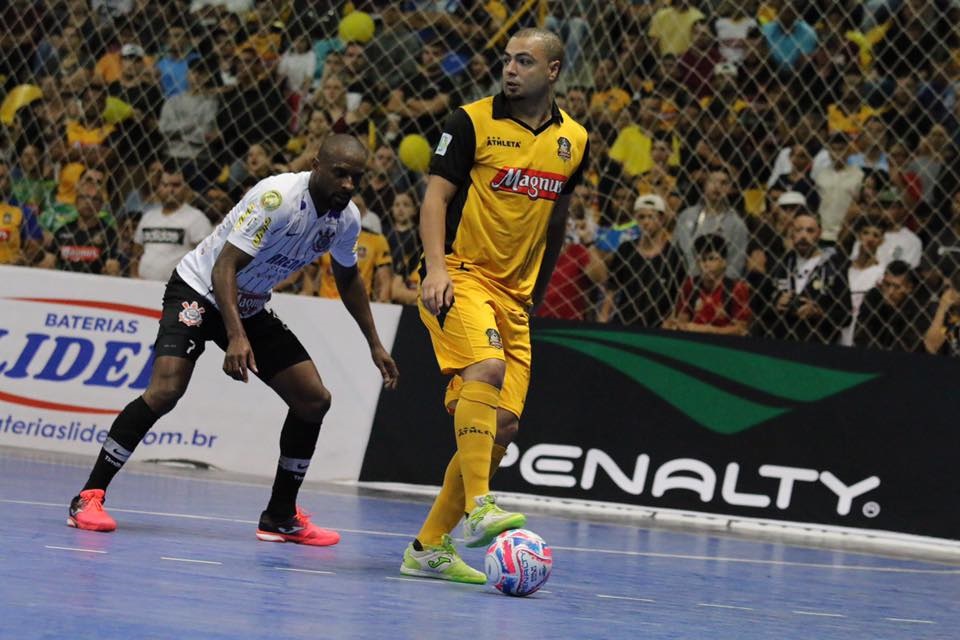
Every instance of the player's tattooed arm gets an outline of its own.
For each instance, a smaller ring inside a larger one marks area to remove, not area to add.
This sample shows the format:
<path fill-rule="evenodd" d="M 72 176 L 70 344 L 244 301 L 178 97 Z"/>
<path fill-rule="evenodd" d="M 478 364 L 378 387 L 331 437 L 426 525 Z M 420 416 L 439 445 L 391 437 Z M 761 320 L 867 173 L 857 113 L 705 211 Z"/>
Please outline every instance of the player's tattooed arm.
<path fill-rule="evenodd" d="M 228 242 L 224 246 L 214 265 L 212 272 L 213 293 L 224 323 L 229 342 L 225 355 L 223 369 L 226 374 L 237 380 L 248 381 L 248 370 L 258 373 L 252 348 L 243 329 L 238 304 L 237 273 L 252 261 L 253 257 Z"/>
<path fill-rule="evenodd" d="M 362 282 L 356 265 L 348 267 L 341 266 L 335 259 L 331 259 L 331 266 L 339 294 L 344 305 L 355 321 L 369 344 L 371 351 L 371 355 L 383 378 L 385 386 L 391 389 L 396 388 L 399 375 L 397 367 L 389 353 L 383 346 L 378 336 L 370 307 L 368 294 Z"/>

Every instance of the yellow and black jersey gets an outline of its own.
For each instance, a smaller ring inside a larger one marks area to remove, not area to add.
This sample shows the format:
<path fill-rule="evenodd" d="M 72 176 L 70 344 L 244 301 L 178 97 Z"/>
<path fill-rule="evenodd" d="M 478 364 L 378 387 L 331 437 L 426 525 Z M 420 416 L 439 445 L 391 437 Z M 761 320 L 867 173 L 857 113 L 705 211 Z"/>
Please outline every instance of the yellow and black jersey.
<path fill-rule="evenodd" d="M 446 218 L 447 229 L 446 248 L 448 268 L 473 270 L 512 297 L 527 303 L 531 297 L 544 252 L 547 224 L 559 195 L 571 193 L 582 177 L 588 154 L 588 136 L 584 128 L 554 104 L 551 119 L 536 130 L 511 117 L 507 100 L 500 94 L 465 105 L 451 114 L 432 157 L 430 173 L 444 178 L 457 185 L 458 189 L 448 208 Z"/>

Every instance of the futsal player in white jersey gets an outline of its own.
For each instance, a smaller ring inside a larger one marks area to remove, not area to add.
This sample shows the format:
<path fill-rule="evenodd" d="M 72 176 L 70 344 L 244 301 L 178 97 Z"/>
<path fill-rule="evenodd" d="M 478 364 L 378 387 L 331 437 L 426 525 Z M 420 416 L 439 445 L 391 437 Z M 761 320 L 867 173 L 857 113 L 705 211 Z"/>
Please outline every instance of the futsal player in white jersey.
<path fill-rule="evenodd" d="M 342 300 L 369 343 L 372 358 L 388 389 L 397 387 L 398 369 L 377 335 L 365 289 L 358 273 L 354 248 L 361 228 L 359 212 L 351 200 L 366 166 L 367 151 L 355 137 L 334 134 L 323 143 L 310 172 L 282 174 L 262 180 L 253 187 L 206 239 L 181 260 L 166 287 L 151 379 L 147 390 L 117 415 L 84 489 L 71 501 L 67 524 L 86 530 L 113 531 L 117 524 L 103 508 L 106 487 L 156 421 L 171 410 L 186 390 L 196 361 L 210 339 L 225 351 L 223 371 L 233 379 L 247 382 L 251 371 L 271 387 L 290 408 L 280 434 L 280 457 L 270 500 L 261 515 L 256 535 L 260 540 L 324 546 L 338 543 L 340 535 L 312 524 L 295 501 L 315 448 L 321 424 L 332 400 L 305 348 L 281 320 L 265 307 L 274 285 L 323 254 L 330 251 L 336 283 Z"/>

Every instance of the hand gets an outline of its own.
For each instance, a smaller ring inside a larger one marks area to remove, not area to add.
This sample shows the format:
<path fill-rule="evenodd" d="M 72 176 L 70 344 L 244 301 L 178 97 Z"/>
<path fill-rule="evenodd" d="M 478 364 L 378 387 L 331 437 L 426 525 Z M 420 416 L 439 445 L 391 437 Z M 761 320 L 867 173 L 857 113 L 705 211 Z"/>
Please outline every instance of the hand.
<path fill-rule="evenodd" d="M 223 371 L 233 379 L 248 382 L 248 369 L 254 373 L 258 373 L 252 348 L 245 335 L 230 339 L 224 358 Z"/>
<path fill-rule="evenodd" d="M 438 315 L 441 311 L 448 309 L 454 303 L 454 286 L 450 277 L 444 267 L 428 272 L 421 285 L 421 298 L 426 309 L 434 315 Z"/>
<path fill-rule="evenodd" d="M 785 313 L 789 306 L 793 296 L 792 292 L 782 292 L 778 298 L 776 302 L 776 308 L 779 313 Z"/>
<path fill-rule="evenodd" d="M 943 309 L 948 310 L 954 306 L 960 304 L 960 292 L 950 287 L 941 295 L 940 301 L 940 305 Z"/>
<path fill-rule="evenodd" d="M 371 355 L 374 363 L 380 371 L 384 381 L 384 386 L 388 389 L 394 390 L 398 387 L 399 373 L 398 369 L 391 356 L 381 344 L 376 344 L 371 349 Z"/>
<path fill-rule="evenodd" d="M 797 308 L 796 314 L 799 319 L 805 320 L 823 315 L 823 312 L 817 303 L 806 297 L 800 297 L 799 300 L 800 304 Z"/>

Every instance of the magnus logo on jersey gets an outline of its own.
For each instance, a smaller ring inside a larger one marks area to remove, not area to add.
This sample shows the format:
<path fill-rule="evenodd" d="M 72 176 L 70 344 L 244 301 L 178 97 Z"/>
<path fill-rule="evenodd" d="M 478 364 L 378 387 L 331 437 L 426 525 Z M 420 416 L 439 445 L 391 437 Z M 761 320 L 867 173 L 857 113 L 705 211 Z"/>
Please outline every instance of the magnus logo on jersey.
<path fill-rule="evenodd" d="M 553 173 L 530 170 L 531 169 L 505 167 L 498 172 L 489 185 L 496 191 L 500 191 L 527 195 L 532 201 L 541 198 L 546 200 L 555 201 L 561 192 L 566 181 L 566 176 Z"/>
<path fill-rule="evenodd" d="M 178 245 L 183 244 L 185 235 L 185 229 L 167 228 L 143 228 L 143 239 L 144 243 L 159 244 L 174 244 Z"/>

